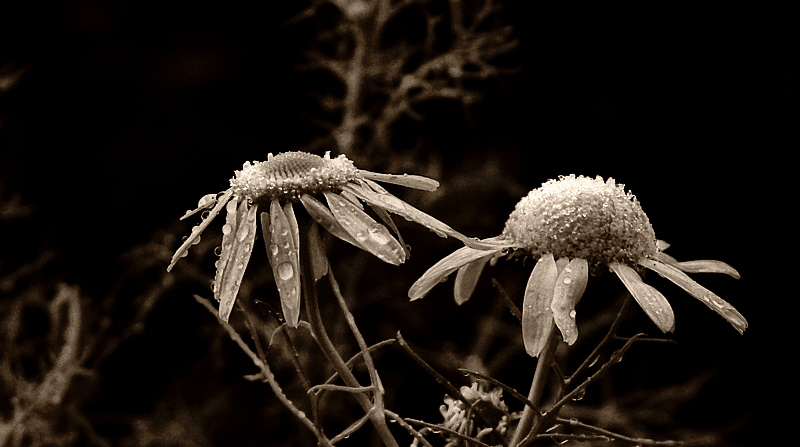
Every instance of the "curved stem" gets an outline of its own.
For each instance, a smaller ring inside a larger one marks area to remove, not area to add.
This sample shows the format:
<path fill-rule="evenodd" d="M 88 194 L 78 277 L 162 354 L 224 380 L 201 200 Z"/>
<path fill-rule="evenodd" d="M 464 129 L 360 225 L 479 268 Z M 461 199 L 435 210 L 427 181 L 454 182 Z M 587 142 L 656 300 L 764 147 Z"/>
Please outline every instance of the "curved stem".
<path fill-rule="evenodd" d="M 528 399 L 533 405 L 540 407 L 540 401 L 543 394 L 555 349 L 559 340 L 556 329 L 552 328 L 538 361 L 534 374 L 531 387 L 529 392 Z M 508 447 L 517 447 L 527 437 L 534 426 L 534 419 L 537 415 L 535 409 L 529 406 L 525 406 L 521 419 Z"/>
<path fill-rule="evenodd" d="M 361 388 L 360 384 L 336 349 L 325 330 L 320 311 L 315 281 L 311 265 L 311 249 L 307 243 L 307 251 L 301 255 L 301 280 L 311 332 L 326 357 L 347 386 L 353 388 Z M 370 398 L 365 393 L 354 393 L 354 395 L 366 413 L 384 443 L 388 447 L 399 447 L 388 427 L 382 410 L 377 412 Z M 311 222 L 309 231 L 317 231 L 316 223 Z M 311 241 L 316 240 L 310 236 L 307 240 Z"/>

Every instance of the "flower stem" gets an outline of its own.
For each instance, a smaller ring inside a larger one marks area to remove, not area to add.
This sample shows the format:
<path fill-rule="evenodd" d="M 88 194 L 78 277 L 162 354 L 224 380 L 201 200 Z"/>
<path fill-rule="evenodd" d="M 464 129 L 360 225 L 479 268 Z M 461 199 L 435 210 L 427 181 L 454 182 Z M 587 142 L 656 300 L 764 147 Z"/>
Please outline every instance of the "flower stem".
<path fill-rule="evenodd" d="M 326 357 L 347 386 L 351 388 L 361 388 L 360 384 L 336 349 L 325 330 L 320 311 L 315 281 L 311 265 L 311 249 L 306 243 L 307 251 L 301 255 L 301 280 L 305 302 L 312 334 Z M 399 447 L 388 427 L 382 410 L 376 411 L 373 403 L 365 393 L 352 393 L 364 410 L 384 443 L 388 447 Z M 313 227 L 316 223 L 311 222 L 309 231 L 318 231 Z M 374 394 L 379 391 L 373 390 Z M 306 240 L 313 240 L 311 237 Z"/>
<path fill-rule="evenodd" d="M 553 355 L 559 339 L 555 328 L 551 328 L 547 340 L 537 363 L 528 397 L 528 400 L 537 407 L 540 407 L 540 401 L 542 397 L 551 365 Z M 534 419 L 537 415 L 535 409 L 529 406 L 525 406 L 523 413 L 516 430 L 508 447 L 516 447 L 526 438 L 534 427 Z"/>

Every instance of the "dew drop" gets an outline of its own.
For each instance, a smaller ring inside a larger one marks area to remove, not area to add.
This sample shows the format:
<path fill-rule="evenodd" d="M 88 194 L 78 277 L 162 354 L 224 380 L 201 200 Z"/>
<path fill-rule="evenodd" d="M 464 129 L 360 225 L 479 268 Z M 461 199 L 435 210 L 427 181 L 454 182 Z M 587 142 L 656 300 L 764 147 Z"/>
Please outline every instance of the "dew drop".
<path fill-rule="evenodd" d="M 226 209 L 228 213 L 233 213 L 236 211 L 237 203 L 235 200 L 233 201 L 231 201 L 226 204 Z"/>
<path fill-rule="evenodd" d="M 196 245 L 200 243 L 200 238 L 201 240 L 200 236 L 198 236 L 192 241 L 192 245 Z"/>
<path fill-rule="evenodd" d="M 220 256 L 222 252 L 222 247 L 220 246 L 216 246 L 214 250 L 214 254 L 217 256 Z"/>
<path fill-rule="evenodd" d="M 291 279 L 294 275 L 294 268 L 290 262 L 284 262 L 278 265 L 277 270 L 278 275 L 281 280 L 287 280 Z"/>
<path fill-rule="evenodd" d="M 574 309 L 569 312 L 570 319 L 571 317 L 573 320 L 576 316 L 576 311 Z"/>
<path fill-rule="evenodd" d="M 270 252 L 272 256 L 276 256 L 277 255 L 279 251 L 279 247 L 277 245 L 273 244 L 271 244 L 270 247 Z"/>
<path fill-rule="evenodd" d="M 243 242 L 248 236 L 249 232 L 249 227 L 243 225 L 237 235 L 239 242 Z"/>
<path fill-rule="evenodd" d="M 376 226 L 369 229 L 369 233 L 372 239 L 376 242 L 383 245 L 389 243 L 389 239 L 385 233 L 380 230 L 382 229 Z"/>
<path fill-rule="evenodd" d="M 365 241 L 367 237 L 366 236 L 363 232 L 359 231 L 357 231 L 354 236 L 359 242 L 363 242 Z"/>
<path fill-rule="evenodd" d="M 574 396 L 572 398 L 573 401 L 578 401 L 582 400 L 585 395 L 585 389 L 583 389 Z"/>
<path fill-rule="evenodd" d="M 566 277 L 563 279 L 563 283 L 566 284 L 570 284 L 572 282 L 572 278 L 568 277 Z"/>
<path fill-rule="evenodd" d="M 226 235 L 230 234 L 232 230 L 232 226 L 229 224 L 225 224 L 222 228 L 222 232 L 225 236 Z"/>
<path fill-rule="evenodd" d="M 237 268 L 239 269 L 243 269 L 245 266 L 246 265 L 242 262 L 238 262 L 237 264 Z"/>
<path fill-rule="evenodd" d="M 243 250 L 246 252 L 250 252 L 252 249 L 252 244 L 248 243 L 245 243 L 243 246 Z"/>

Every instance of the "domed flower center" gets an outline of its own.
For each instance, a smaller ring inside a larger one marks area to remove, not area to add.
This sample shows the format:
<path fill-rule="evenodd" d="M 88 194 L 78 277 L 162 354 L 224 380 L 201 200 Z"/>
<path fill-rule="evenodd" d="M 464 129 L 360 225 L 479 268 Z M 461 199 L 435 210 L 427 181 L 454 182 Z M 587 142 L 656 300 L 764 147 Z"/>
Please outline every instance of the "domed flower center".
<path fill-rule="evenodd" d="M 505 225 L 504 234 L 512 239 L 515 247 L 528 251 L 535 259 L 549 252 L 556 258 L 564 257 L 587 259 L 592 273 L 597 273 L 603 265 L 614 261 L 634 266 L 640 258 L 656 253 L 656 240 L 654 231 L 646 215 L 634 195 L 624 190 L 624 185 L 617 185 L 612 177 L 605 181 L 600 177 L 593 179 L 587 177 L 570 175 L 549 181 L 531 192 L 517 204 Z"/>
<path fill-rule="evenodd" d="M 235 171 L 235 177 L 229 181 L 236 194 L 246 197 L 254 202 L 277 199 L 297 200 L 303 193 L 315 193 L 339 188 L 356 177 L 357 170 L 344 154 L 332 159 L 328 153 L 323 157 L 303 152 L 285 152 L 274 156 L 270 153 L 266 162 L 246 162 L 241 171 Z"/>

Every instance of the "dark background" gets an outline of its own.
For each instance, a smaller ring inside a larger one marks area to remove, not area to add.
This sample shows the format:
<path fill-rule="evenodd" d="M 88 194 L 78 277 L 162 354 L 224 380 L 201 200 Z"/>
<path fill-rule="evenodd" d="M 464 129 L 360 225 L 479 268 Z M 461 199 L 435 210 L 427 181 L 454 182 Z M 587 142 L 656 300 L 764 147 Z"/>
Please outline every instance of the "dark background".
<path fill-rule="evenodd" d="M 674 286 L 662 284 L 676 311 L 678 347 L 639 359 L 657 384 L 669 385 L 706 370 L 716 374 L 695 400 L 681 407 L 688 425 L 703 431 L 726 430 L 723 439 L 731 445 L 759 445 L 774 432 L 761 425 L 775 394 L 789 401 L 781 360 L 792 342 L 779 328 L 792 277 L 794 188 L 788 166 L 795 164 L 798 89 L 797 50 L 786 12 L 711 2 L 674 2 L 662 5 L 535 5 L 503 1 L 502 22 L 513 25 L 519 44 L 501 63 L 521 70 L 483 83 L 485 97 L 466 118 L 457 107 L 436 104 L 416 128 L 428 152 L 441 156 L 443 193 L 420 207 L 465 233 L 481 237 L 497 235 L 518 198 L 550 178 L 569 173 L 613 177 L 636 193 L 660 238 L 673 243 L 670 253 L 679 259 L 720 259 L 737 267 L 743 279 L 700 277 L 699 281 L 736 306 L 751 324 L 744 337 Z M 307 28 L 285 24 L 300 7 L 263 7 L 254 3 L 110 2 L 6 2 L 0 9 L 0 66 L 24 72 L 15 87 L 0 95 L 0 179 L 6 195 L 17 192 L 34 211 L 27 219 L 3 223 L 0 272 L 8 272 L 50 249 L 57 258 L 29 281 L 53 284 L 59 280 L 76 284 L 97 306 L 114 297 L 113 312 L 135 311 L 129 301 L 161 276 L 167 258 L 140 248 L 159 244 L 173 250 L 191 226 L 176 219 L 202 195 L 223 189 L 242 161 L 266 159 L 266 153 L 302 149 L 314 135 L 305 117 L 314 105 L 294 68 L 312 36 Z M 244 383 L 240 376 L 254 372 L 190 294 L 208 292 L 179 273 L 180 285 L 160 299 L 140 329 L 99 364 L 78 407 L 110 444 L 132 443 L 135 421 L 191 415 L 184 424 L 200 431 L 173 445 L 282 444 L 298 426 L 289 421 L 265 385 Z M 423 303 L 406 303 L 404 291 L 428 266 L 460 245 L 402 222 L 401 228 L 415 255 L 403 268 L 386 269 L 370 257 L 359 261 L 387 276 L 339 275 L 342 282 L 364 280 L 350 291 L 380 298 L 363 298 L 353 309 L 370 343 L 391 337 L 399 329 L 428 354 L 464 349 L 482 305 L 454 307 L 449 285 L 439 286 Z M 409 372 L 403 379 L 389 372 L 406 394 L 425 396 L 434 415 L 443 393 L 426 375 Z M 520 376 L 506 379 L 525 390 L 531 364 L 522 359 Z M 415 408 L 399 396 L 397 410 Z M 211 279 L 214 270 L 206 263 L 198 266 Z M 387 359 L 410 371 L 415 365 Z"/>

